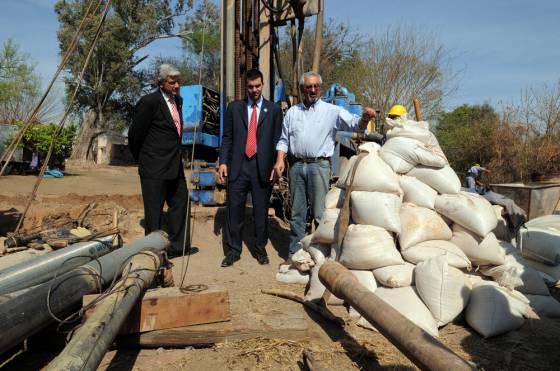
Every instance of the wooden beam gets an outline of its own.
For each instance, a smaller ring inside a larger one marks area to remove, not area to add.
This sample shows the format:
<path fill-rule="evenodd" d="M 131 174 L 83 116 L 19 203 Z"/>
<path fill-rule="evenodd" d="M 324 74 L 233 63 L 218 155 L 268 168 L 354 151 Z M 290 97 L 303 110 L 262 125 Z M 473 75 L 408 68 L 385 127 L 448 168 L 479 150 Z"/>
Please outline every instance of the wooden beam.
<path fill-rule="evenodd" d="M 302 340 L 308 338 L 308 323 L 303 312 L 297 313 L 272 313 L 265 315 L 253 313 L 245 314 L 239 318 L 235 318 L 230 322 L 225 322 L 154 331 L 130 335 L 119 336 L 116 340 L 116 346 L 151 348 L 168 347 L 205 346 L 221 342 L 242 340 L 259 337 L 266 338 L 277 338 L 293 340 Z"/>
<path fill-rule="evenodd" d="M 201 291 L 189 291 L 176 287 L 152 289 L 147 291 L 140 302 L 138 302 L 120 331 L 120 334 L 125 334 L 181 327 L 193 325 L 205 324 L 230 320 L 229 296 L 227 289 L 216 287 L 209 287 Z M 86 295 L 83 299 L 84 306 L 92 302 L 99 295 Z M 86 310 L 86 319 L 88 313 Z"/>

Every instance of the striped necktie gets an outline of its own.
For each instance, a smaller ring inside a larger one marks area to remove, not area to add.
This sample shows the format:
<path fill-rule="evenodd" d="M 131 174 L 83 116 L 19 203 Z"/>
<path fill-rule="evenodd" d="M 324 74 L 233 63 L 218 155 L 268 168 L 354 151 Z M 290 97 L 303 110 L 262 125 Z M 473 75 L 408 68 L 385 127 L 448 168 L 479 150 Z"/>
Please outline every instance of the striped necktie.
<path fill-rule="evenodd" d="M 181 134 L 181 130 L 180 117 L 176 106 L 175 99 L 173 98 L 169 98 L 169 100 L 171 107 L 171 112 L 173 120 L 177 130 L 179 137 Z"/>

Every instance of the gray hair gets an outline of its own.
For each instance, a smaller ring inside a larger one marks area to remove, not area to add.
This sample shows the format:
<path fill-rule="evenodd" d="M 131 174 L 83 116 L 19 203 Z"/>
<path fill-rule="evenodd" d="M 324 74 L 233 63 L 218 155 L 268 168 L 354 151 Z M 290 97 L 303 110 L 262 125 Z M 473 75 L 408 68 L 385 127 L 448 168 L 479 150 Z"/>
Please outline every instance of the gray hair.
<path fill-rule="evenodd" d="M 161 64 L 158 68 L 158 82 L 163 84 L 166 80 L 168 76 L 179 76 L 180 74 L 179 70 L 173 65 L 171 64 Z"/>
<path fill-rule="evenodd" d="M 312 71 L 308 71 L 310 72 L 305 72 L 301 77 L 299 83 L 300 87 L 304 85 L 304 80 L 307 78 L 311 77 L 315 77 L 319 79 L 319 84 L 323 85 L 322 84 L 322 79 L 321 75 L 316 72 Z"/>

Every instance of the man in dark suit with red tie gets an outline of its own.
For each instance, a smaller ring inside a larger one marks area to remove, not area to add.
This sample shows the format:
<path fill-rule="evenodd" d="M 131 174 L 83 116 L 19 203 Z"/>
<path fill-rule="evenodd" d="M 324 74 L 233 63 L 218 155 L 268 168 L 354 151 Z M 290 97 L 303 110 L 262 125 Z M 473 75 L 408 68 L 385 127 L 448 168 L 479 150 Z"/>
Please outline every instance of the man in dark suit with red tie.
<path fill-rule="evenodd" d="M 188 238 L 185 227 L 188 195 L 183 169 L 181 143 L 183 122 L 181 113 L 182 99 L 179 95 L 179 77 L 180 73 L 172 64 L 161 64 L 158 69 L 158 90 L 140 98 L 134 110 L 133 121 L 128 133 L 129 147 L 135 160 L 138 164 L 144 207 L 145 234 L 161 228 L 161 219 L 164 203 L 168 205 L 167 215 L 169 239 L 171 243 L 169 254 L 175 256 L 182 254 L 185 248 L 189 249 Z"/>
<path fill-rule="evenodd" d="M 265 248 L 268 238 L 268 209 L 274 176 L 273 167 L 275 156 L 275 147 L 282 131 L 282 113 L 279 107 L 262 97 L 263 81 L 263 74 L 257 70 L 249 70 L 246 75 L 247 95 L 245 99 L 232 102 L 228 105 L 225 116 L 220 154 L 219 176 L 222 181 L 227 177 L 228 191 L 226 225 L 224 231 L 225 235 L 226 255 L 222 262 L 222 267 L 232 266 L 240 257 L 242 245 L 242 232 L 245 216 L 245 205 L 247 194 L 250 191 L 253 207 L 253 214 L 255 226 L 255 241 L 254 252 L 260 265 L 268 264 L 269 260 Z"/>

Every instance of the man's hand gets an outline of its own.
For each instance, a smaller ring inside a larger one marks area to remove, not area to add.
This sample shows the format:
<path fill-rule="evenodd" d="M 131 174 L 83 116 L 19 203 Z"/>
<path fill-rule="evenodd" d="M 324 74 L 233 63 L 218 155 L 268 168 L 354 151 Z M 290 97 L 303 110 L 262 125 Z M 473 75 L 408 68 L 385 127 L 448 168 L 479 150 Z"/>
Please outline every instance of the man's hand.
<path fill-rule="evenodd" d="M 284 160 L 277 160 L 273 168 L 273 173 L 275 174 L 276 178 L 276 179 L 280 179 L 285 169 L 285 167 Z M 271 176 L 272 178 L 272 173 Z"/>
<path fill-rule="evenodd" d="M 370 120 L 374 119 L 376 115 L 374 109 L 370 107 L 365 107 L 362 113 L 361 119 L 360 120 L 359 125 L 361 129 L 365 129 Z"/>
<path fill-rule="evenodd" d="M 227 178 L 228 174 L 227 164 L 221 164 L 218 169 L 218 171 L 219 179 L 221 183 L 225 183 L 225 178 Z"/>

